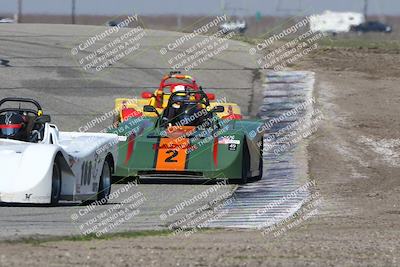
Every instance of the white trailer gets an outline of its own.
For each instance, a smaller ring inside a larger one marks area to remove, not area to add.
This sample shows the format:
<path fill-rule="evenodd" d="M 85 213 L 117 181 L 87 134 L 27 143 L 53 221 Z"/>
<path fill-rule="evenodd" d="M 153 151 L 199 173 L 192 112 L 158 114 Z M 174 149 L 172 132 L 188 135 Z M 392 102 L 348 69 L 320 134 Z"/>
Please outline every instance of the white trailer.
<path fill-rule="evenodd" d="M 310 17 L 310 30 L 317 32 L 332 33 L 332 34 L 349 32 L 352 26 L 356 26 L 361 24 L 365 22 L 365 17 L 363 14 L 354 12 L 338 12 L 326 11 L 319 15 L 314 15 Z"/>

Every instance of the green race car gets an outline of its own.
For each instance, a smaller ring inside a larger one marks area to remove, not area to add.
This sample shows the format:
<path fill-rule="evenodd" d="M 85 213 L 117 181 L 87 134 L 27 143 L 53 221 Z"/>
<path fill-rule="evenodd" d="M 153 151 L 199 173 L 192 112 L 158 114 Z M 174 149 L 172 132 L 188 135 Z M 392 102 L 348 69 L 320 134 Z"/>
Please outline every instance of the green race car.
<path fill-rule="evenodd" d="M 155 112 L 157 117 L 134 117 L 120 124 L 110 132 L 126 137 L 126 140 L 119 143 L 116 176 L 125 177 L 134 176 L 138 177 L 177 178 L 229 179 L 244 183 L 250 178 L 261 179 L 263 170 L 263 159 L 262 154 L 263 132 L 259 131 L 263 122 L 248 120 L 221 119 L 216 114 L 224 111 L 224 106 L 215 106 L 211 108 L 207 95 L 202 91 L 184 91 L 171 94 L 168 104 L 161 114 L 152 106 L 144 106 L 144 112 Z"/>

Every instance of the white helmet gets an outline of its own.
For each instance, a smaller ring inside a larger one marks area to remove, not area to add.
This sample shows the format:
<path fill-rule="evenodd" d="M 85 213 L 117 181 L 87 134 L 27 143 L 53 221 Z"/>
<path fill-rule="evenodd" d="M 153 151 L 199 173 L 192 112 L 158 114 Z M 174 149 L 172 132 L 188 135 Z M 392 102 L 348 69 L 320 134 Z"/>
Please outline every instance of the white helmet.
<path fill-rule="evenodd" d="M 185 91 L 185 86 L 183 85 L 177 85 L 176 87 L 175 85 L 173 92 L 180 92 Z"/>

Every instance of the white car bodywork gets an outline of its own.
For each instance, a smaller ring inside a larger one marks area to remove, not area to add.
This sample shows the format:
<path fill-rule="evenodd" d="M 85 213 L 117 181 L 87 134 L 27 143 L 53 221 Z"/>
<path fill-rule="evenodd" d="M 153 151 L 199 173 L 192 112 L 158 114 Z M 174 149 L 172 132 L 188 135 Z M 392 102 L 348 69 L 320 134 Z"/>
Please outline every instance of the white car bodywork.
<path fill-rule="evenodd" d="M 225 33 L 232 32 L 236 32 L 240 33 L 244 32 L 247 28 L 247 26 L 246 21 L 242 20 L 243 21 L 237 20 L 235 21 L 231 21 L 223 23 L 220 25 L 219 26 L 220 30 L 224 31 Z"/>
<path fill-rule="evenodd" d="M 16 22 L 12 19 L 8 18 L 0 18 L 0 23 L 13 23 Z"/>
<path fill-rule="evenodd" d="M 44 138 L 38 143 L 31 143 L 7 139 L 0 139 L 0 202 L 15 203 L 51 203 L 52 179 L 53 165 L 57 157 L 61 171 L 61 189 L 60 200 L 85 200 L 98 193 L 100 177 L 102 172 L 103 165 L 106 159 L 110 161 L 110 166 L 114 171 L 118 140 L 118 136 L 113 134 L 60 132 L 54 124 L 45 123 Z"/>
<path fill-rule="evenodd" d="M 362 13 L 348 12 L 338 12 L 326 11 L 319 15 L 314 15 L 310 17 L 310 30 L 314 32 L 336 33 L 340 33 L 349 32 L 352 26 L 356 26 L 364 22 L 365 22 L 365 17 Z"/>

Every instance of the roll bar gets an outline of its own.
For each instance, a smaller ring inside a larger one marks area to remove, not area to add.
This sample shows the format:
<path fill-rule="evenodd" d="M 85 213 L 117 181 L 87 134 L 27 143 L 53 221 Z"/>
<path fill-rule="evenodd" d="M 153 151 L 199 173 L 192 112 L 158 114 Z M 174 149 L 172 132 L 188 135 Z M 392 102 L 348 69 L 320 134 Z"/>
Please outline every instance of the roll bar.
<path fill-rule="evenodd" d="M 37 109 L 37 111 L 36 112 L 38 116 L 42 116 L 43 114 L 42 108 L 40 104 L 35 100 L 28 98 L 8 97 L 10 98 L 5 98 L 1 100 L 0 101 L 0 107 L 5 103 L 9 102 L 24 103 L 29 103 L 34 105 Z M 20 110 L 24 111 L 25 110 L 30 112 L 34 111 L 32 109 L 28 109 L 12 108 L 6 108 L 4 109 L 0 109 L 0 111 L 13 110 L 13 111 Z"/>

